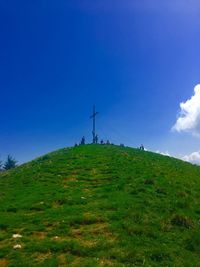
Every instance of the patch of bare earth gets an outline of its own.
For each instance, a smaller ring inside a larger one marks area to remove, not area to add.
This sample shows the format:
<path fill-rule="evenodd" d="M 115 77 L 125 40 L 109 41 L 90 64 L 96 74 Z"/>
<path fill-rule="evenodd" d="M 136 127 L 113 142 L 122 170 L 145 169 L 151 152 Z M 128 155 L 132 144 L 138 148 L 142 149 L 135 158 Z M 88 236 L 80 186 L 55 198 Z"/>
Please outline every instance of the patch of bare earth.
<path fill-rule="evenodd" d="M 33 232 L 32 237 L 35 238 L 39 239 L 43 239 L 47 236 L 47 232 Z"/>
<path fill-rule="evenodd" d="M 93 168 L 91 171 L 91 175 L 96 175 L 98 173 L 97 169 Z"/>
<path fill-rule="evenodd" d="M 72 175 L 63 179 L 62 183 L 64 188 L 67 188 L 69 186 L 70 182 L 77 182 L 78 181 L 76 176 L 77 175 L 73 174 Z"/>
<path fill-rule="evenodd" d="M 86 188 L 82 190 L 86 193 L 88 193 L 92 191 L 88 188 Z"/>
<path fill-rule="evenodd" d="M 77 181 L 77 177 L 76 174 L 71 174 L 70 176 L 63 179 L 63 182 L 73 182 Z"/>
<path fill-rule="evenodd" d="M 66 257 L 66 255 L 64 254 L 60 254 L 59 256 L 58 254 L 57 260 L 58 258 L 59 265 L 57 266 L 62 267 L 63 267 L 67 266 Z"/>
<path fill-rule="evenodd" d="M 8 260 L 3 258 L 4 259 L 0 259 L 0 267 L 7 267 L 8 265 Z"/>
<path fill-rule="evenodd" d="M 46 227 L 47 232 L 49 232 L 55 227 L 59 225 L 59 222 L 50 222 L 44 221 L 43 223 Z"/>
<path fill-rule="evenodd" d="M 116 236 L 112 233 L 109 230 L 108 224 L 104 222 L 100 222 L 89 225 L 82 225 L 78 228 L 75 228 L 71 229 L 71 236 L 77 240 L 84 246 L 91 247 L 96 245 L 98 241 L 97 241 L 99 236 L 105 237 L 104 238 L 108 241 L 106 242 L 112 243 L 116 241 Z M 87 238 L 90 237 L 92 236 L 91 240 Z"/>
<path fill-rule="evenodd" d="M 114 265 L 116 264 L 111 261 L 107 259 L 100 259 L 99 262 L 99 266 L 116 266 Z"/>
<path fill-rule="evenodd" d="M 52 256 L 53 255 L 49 252 L 47 253 L 36 253 L 32 256 L 36 259 L 37 262 L 41 263 Z"/>
<path fill-rule="evenodd" d="M 61 204 L 57 201 L 56 201 L 52 203 L 52 208 L 57 209 L 55 208 L 59 208 L 63 205 Z"/>

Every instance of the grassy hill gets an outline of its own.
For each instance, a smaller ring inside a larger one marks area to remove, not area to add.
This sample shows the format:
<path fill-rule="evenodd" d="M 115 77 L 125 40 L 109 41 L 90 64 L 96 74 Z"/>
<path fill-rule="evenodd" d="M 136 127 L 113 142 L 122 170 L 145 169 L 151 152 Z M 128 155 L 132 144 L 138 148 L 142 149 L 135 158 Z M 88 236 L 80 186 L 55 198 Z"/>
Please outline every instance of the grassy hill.
<path fill-rule="evenodd" d="M 26 267 L 33 266 L 88 266 L 194 266 L 200 266 L 200 168 L 179 160 L 157 154 L 124 147 L 101 145 L 88 145 L 72 148 L 66 148 L 46 155 L 11 171 L 0 174 L 0 266 Z M 14 238 L 12 234 L 19 234 L 23 237 Z M 12 248 L 17 244 L 22 247 L 17 249 Z"/>

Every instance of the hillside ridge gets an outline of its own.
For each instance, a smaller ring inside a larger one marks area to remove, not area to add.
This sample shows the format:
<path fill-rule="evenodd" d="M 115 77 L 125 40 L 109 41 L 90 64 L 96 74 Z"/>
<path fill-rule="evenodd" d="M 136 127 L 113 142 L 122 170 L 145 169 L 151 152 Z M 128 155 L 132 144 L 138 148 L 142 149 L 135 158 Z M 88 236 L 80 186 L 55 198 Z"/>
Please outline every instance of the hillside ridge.
<path fill-rule="evenodd" d="M 52 152 L 22 165 L 16 169 L 0 174 L 0 266 L 114 266 L 198 266 L 200 259 L 199 253 L 200 249 L 199 218 L 200 210 L 199 206 L 200 190 L 200 167 L 166 156 L 131 148 L 111 145 L 87 145 L 71 148 L 66 148 Z M 22 237 L 13 238 L 17 234 Z M 16 244 L 22 246 L 15 249 Z"/>

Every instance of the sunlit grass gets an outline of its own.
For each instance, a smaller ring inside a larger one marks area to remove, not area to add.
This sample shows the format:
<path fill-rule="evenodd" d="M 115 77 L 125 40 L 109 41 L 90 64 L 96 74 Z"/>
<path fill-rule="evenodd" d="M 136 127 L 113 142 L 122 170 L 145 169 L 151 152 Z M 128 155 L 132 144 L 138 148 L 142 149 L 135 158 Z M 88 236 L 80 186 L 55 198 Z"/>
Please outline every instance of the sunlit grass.
<path fill-rule="evenodd" d="M 11 171 L 0 174 L 0 266 L 48 266 L 173 266 L 198 266 L 200 259 L 199 217 L 200 213 L 200 168 L 179 160 L 135 149 L 108 145 L 87 145 L 57 151 L 44 156 Z M 12 248 L 17 244 L 21 244 L 20 250 Z M 21 234 L 21 238 L 13 238 L 13 234 Z"/>

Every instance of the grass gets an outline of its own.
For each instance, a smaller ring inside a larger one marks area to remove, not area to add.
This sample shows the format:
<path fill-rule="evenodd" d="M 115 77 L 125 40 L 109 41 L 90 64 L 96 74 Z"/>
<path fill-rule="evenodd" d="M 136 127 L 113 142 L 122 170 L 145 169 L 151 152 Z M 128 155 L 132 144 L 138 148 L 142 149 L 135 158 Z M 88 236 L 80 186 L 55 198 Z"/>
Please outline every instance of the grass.
<path fill-rule="evenodd" d="M 135 149 L 110 145 L 87 145 L 73 148 L 67 148 L 53 152 L 21 166 L 11 171 L 0 174 L 0 267 L 9 266 L 17 267 L 42 266 L 46 267 L 63 266 L 81 266 L 85 267 L 108 266 L 200 266 L 200 227 L 199 223 L 200 209 L 200 168 L 176 159 L 149 152 L 142 151 Z M 12 234 L 22 234 L 21 238 L 13 239 Z M 17 244 L 21 244 L 21 249 L 12 248 Z"/>

